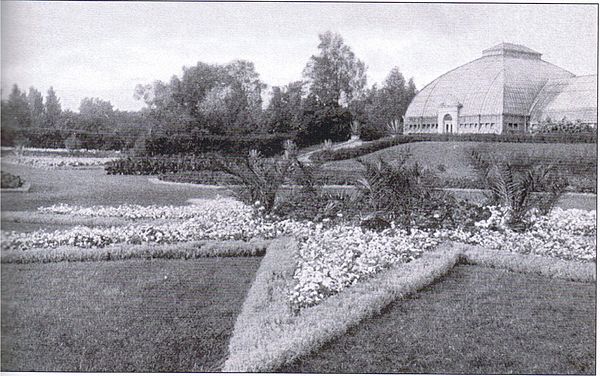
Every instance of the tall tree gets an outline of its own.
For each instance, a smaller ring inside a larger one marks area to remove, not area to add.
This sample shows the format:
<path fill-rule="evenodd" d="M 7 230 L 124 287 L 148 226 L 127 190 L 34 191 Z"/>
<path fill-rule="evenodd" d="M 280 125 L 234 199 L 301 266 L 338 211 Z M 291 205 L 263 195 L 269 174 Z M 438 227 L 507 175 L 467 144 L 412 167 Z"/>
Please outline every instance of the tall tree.
<path fill-rule="evenodd" d="M 19 89 L 19 87 L 15 84 L 12 88 L 7 101 L 4 102 L 2 108 L 2 126 L 14 129 L 21 129 L 29 127 L 31 124 L 31 119 L 28 102 L 27 95 Z"/>
<path fill-rule="evenodd" d="M 266 86 L 260 80 L 253 63 L 242 60 L 237 60 L 225 65 L 211 65 L 199 62 L 196 66 L 183 68 L 183 74 L 181 78 L 174 76 L 169 83 L 157 81 L 151 85 L 138 85 L 134 96 L 145 101 L 152 116 L 172 133 L 188 131 L 192 128 L 208 131 L 214 133 L 227 133 L 246 132 L 257 128 L 262 119 L 262 91 Z"/>
<path fill-rule="evenodd" d="M 46 123 L 47 126 L 53 128 L 58 126 L 60 121 L 62 111 L 60 102 L 56 95 L 53 87 L 50 87 L 47 92 L 45 103 Z"/>
<path fill-rule="evenodd" d="M 275 86 L 272 89 L 273 93 L 270 101 L 265 113 L 265 126 L 271 132 L 290 132 L 299 131 L 301 127 L 302 101 L 303 91 L 303 85 L 301 81 L 297 81 L 289 84 L 282 88 Z"/>
<path fill-rule="evenodd" d="M 27 97 L 29 109 L 30 113 L 31 123 L 34 128 L 40 128 L 44 126 L 45 120 L 45 107 L 43 101 L 43 97 L 41 93 L 33 87 L 30 87 Z"/>
<path fill-rule="evenodd" d="M 345 106 L 360 95 L 366 84 L 366 66 L 361 60 L 357 59 L 349 46 L 345 45 L 342 38 L 339 34 L 328 31 L 319 35 L 320 42 L 318 46 L 319 54 L 311 57 L 303 73 L 310 85 L 309 90 L 323 105 L 334 105 Z"/>

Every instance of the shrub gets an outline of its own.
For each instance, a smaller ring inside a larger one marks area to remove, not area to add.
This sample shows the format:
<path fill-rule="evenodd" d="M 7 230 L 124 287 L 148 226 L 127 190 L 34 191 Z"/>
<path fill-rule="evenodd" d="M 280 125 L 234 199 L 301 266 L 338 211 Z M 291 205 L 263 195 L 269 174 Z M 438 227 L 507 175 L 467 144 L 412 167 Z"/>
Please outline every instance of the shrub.
<path fill-rule="evenodd" d="M 283 184 L 286 178 L 290 173 L 292 165 L 298 161 L 295 159 L 282 157 L 262 158 L 259 152 L 252 149 L 246 158 L 219 158 L 214 161 L 218 169 L 235 177 L 239 183 L 240 187 L 236 193 L 241 200 L 247 203 L 261 205 L 268 214 L 273 209 L 278 191 Z"/>
<path fill-rule="evenodd" d="M 22 186 L 23 184 L 23 180 L 18 176 L 9 173 L 3 172 L 1 172 L 1 188 L 10 188 L 8 189 L 18 188 Z"/>
<path fill-rule="evenodd" d="M 72 152 L 78 150 L 82 148 L 82 144 L 81 142 L 75 133 L 72 133 L 64 142 L 65 148 L 70 152 Z"/>
<path fill-rule="evenodd" d="M 105 168 L 107 174 L 138 175 L 147 175 L 170 174 L 182 172 L 201 171 L 214 171 L 216 168 L 214 162 L 215 156 L 210 154 L 198 155 L 183 155 L 161 156 L 128 157 L 109 162 Z"/>
<path fill-rule="evenodd" d="M 508 209 L 506 223 L 513 230 L 524 231 L 528 226 L 527 216 L 531 214 L 531 209 L 537 209 L 543 215 L 547 214 L 553 209 L 568 185 L 565 178 L 557 175 L 554 165 L 530 164 L 527 169 L 518 174 L 516 168 L 508 162 L 499 162 L 491 161 L 474 152 L 472 156 L 473 164 L 476 168 L 480 178 L 491 192 L 489 200 L 492 205 L 499 205 Z M 534 194 L 540 192 L 545 192 L 545 194 Z"/>
<path fill-rule="evenodd" d="M 148 137 L 146 141 L 146 151 L 148 155 L 153 156 L 160 155 L 218 153 L 230 155 L 243 156 L 253 149 L 260 151 L 262 155 L 269 156 L 280 155 L 284 150 L 284 142 L 287 140 L 294 140 L 297 135 L 288 133 L 268 134 L 232 135 L 209 135 L 193 133 L 180 133 L 167 136 L 159 135 Z"/>

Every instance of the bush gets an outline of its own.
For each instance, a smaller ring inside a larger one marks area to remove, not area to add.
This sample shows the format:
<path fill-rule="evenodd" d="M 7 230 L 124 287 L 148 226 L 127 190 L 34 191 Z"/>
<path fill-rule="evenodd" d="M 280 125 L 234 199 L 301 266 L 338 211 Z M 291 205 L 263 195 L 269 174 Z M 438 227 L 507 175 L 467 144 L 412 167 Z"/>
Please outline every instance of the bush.
<path fill-rule="evenodd" d="M 529 225 L 526 219 L 533 209 L 539 210 L 543 216 L 553 209 L 568 185 L 567 179 L 557 174 L 555 165 L 531 163 L 525 168 L 518 169 L 508 162 L 497 162 L 483 156 L 474 151 L 471 155 L 472 163 L 478 173 L 480 179 L 491 192 L 489 199 L 491 205 L 497 205 L 507 208 L 507 224 L 509 228 L 518 231 L 525 231 Z M 534 194 L 544 192 L 546 194 Z"/>
<path fill-rule="evenodd" d="M 78 150 L 82 148 L 82 143 L 79 139 L 76 134 L 73 133 L 72 135 L 67 138 L 64 142 L 65 148 L 70 152 L 72 152 Z"/>
<path fill-rule="evenodd" d="M 18 188 L 22 186 L 24 182 L 23 181 L 19 176 L 13 175 L 9 173 L 3 172 L 1 172 L 1 188 L 10 188 L 8 189 Z"/>
<path fill-rule="evenodd" d="M 253 149 L 260 151 L 262 155 L 269 157 L 283 153 L 286 140 L 295 139 L 295 135 L 286 133 L 272 134 L 236 135 L 237 136 L 192 134 L 186 133 L 181 133 L 168 136 L 149 136 L 146 140 L 145 145 L 147 154 L 151 156 L 181 154 L 199 154 L 216 152 L 229 155 L 243 156 Z"/>
<path fill-rule="evenodd" d="M 259 152 L 252 150 L 247 157 L 227 158 L 222 158 L 215 159 L 215 164 L 217 169 L 235 177 L 240 187 L 236 193 L 241 200 L 251 205 L 260 204 L 268 214 L 273 209 L 278 191 L 290 173 L 292 165 L 299 162 L 295 159 L 282 157 L 276 158 L 262 158 Z"/>
<path fill-rule="evenodd" d="M 216 167 L 214 162 L 215 156 L 210 154 L 200 155 L 182 155 L 164 156 L 159 156 L 129 157 L 109 162 L 105 168 L 107 174 L 138 175 L 151 175 L 170 174 L 182 172 L 201 171 L 215 171 Z"/>

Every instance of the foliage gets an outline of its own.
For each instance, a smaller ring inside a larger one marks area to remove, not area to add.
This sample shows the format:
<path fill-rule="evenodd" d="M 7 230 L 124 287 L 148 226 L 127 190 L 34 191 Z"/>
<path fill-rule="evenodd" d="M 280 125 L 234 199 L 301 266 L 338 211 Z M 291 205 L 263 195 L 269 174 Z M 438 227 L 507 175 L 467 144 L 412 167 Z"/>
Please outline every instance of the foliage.
<path fill-rule="evenodd" d="M 23 180 L 18 176 L 9 173 L 3 172 L 1 172 L 1 188 L 18 188 L 22 186 L 23 184 Z"/>
<path fill-rule="evenodd" d="M 261 93 L 266 86 L 259 78 L 253 63 L 245 60 L 237 60 L 225 65 L 208 64 L 199 62 L 194 66 L 184 67 L 181 77 L 175 76 L 167 83 L 159 81 L 149 84 L 136 86 L 135 97 L 144 101 L 148 107 L 148 115 L 164 130 L 170 133 L 184 133 L 194 129 L 211 134 L 245 134 L 258 129 L 262 120 L 262 102 Z"/>
<path fill-rule="evenodd" d="M 178 155 L 149 157 L 151 156 L 137 157 L 128 157 L 112 161 L 107 164 L 105 168 L 107 174 L 112 175 L 120 174 L 125 175 L 148 175 L 169 174 L 182 172 L 201 171 L 211 171 L 215 170 L 215 166 L 214 162 L 215 156 L 210 154 L 196 155 L 184 154 Z"/>
<path fill-rule="evenodd" d="M 236 193 L 244 202 L 262 207 L 266 213 L 270 213 L 274 206 L 278 191 L 291 171 L 292 165 L 297 161 L 293 158 L 282 158 L 280 157 L 264 158 L 255 150 L 251 150 L 247 157 L 225 158 L 218 158 L 215 160 L 216 168 L 235 177 L 240 186 Z"/>
<path fill-rule="evenodd" d="M 361 60 L 357 59 L 350 47 L 346 45 L 340 35 L 328 31 L 319 35 L 320 42 L 318 46 L 319 54 L 311 57 L 305 68 L 303 73 L 309 84 L 309 90 L 317 99 L 321 103 L 327 106 L 344 106 L 360 95 L 366 83 L 366 66 Z"/>
<path fill-rule="evenodd" d="M 531 132 L 535 134 L 588 134 L 593 135 L 597 134 L 597 126 L 588 123 L 584 123 L 578 119 L 573 122 L 573 121 L 563 118 L 558 121 L 548 118 L 537 124 L 532 126 Z"/>
<path fill-rule="evenodd" d="M 77 138 L 76 134 L 73 134 L 67 138 L 64 142 L 65 148 L 71 152 L 78 150 L 82 148 L 82 144 L 78 137 Z"/>
<path fill-rule="evenodd" d="M 383 213 L 389 220 L 400 219 L 405 227 L 409 228 L 411 224 L 411 218 L 416 208 L 422 205 L 429 196 L 422 182 L 424 171 L 416 162 L 413 166 L 407 166 L 406 163 L 409 157 L 409 153 L 406 149 L 395 162 L 387 162 L 381 159 L 374 163 L 359 160 L 365 169 L 362 177 L 357 181 L 356 186 L 363 198 L 362 202 L 374 211 Z"/>
<path fill-rule="evenodd" d="M 173 134 L 169 136 L 164 134 L 155 134 L 146 138 L 146 153 L 151 156 L 166 154 L 192 153 L 197 154 L 212 152 L 218 152 L 223 154 L 240 156 L 247 154 L 250 150 L 256 149 L 266 156 L 280 155 L 283 151 L 284 142 L 289 139 L 295 139 L 294 134 L 285 133 L 269 134 L 261 133 L 242 136 L 228 135 L 207 135 L 196 132 L 191 133 L 183 133 Z"/>
<path fill-rule="evenodd" d="M 402 119 L 412 99 L 416 94 L 416 88 L 412 77 L 407 83 L 404 77 L 396 66 L 391 71 L 384 82 L 382 87 L 378 88 L 375 84 L 364 96 L 352 104 L 355 113 L 362 125 L 361 138 L 365 140 L 372 140 L 387 136 L 392 136 L 402 134 Z"/>
<path fill-rule="evenodd" d="M 512 163 L 493 161 L 488 157 L 484 157 L 476 151 L 472 151 L 471 158 L 480 178 L 491 192 L 489 199 L 492 205 L 499 205 L 508 209 L 506 221 L 509 227 L 513 229 L 523 231 L 528 228 L 527 218 L 533 209 L 540 211 L 542 215 L 548 214 L 555 206 L 568 184 L 565 178 L 556 174 L 556 167 L 552 165 L 531 164 L 519 174 Z"/>

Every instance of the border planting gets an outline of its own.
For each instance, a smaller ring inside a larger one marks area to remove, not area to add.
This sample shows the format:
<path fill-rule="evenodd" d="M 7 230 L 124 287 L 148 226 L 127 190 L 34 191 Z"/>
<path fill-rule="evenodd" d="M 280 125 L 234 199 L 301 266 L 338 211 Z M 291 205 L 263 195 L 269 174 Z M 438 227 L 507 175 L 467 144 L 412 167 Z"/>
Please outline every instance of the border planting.
<path fill-rule="evenodd" d="M 263 256 L 271 240 L 252 240 L 247 242 L 238 240 L 215 241 L 207 240 L 205 241 L 193 241 L 171 244 L 147 244 L 135 245 L 121 244 L 113 245 L 103 248 L 82 248 L 71 246 L 61 246 L 52 249 L 42 248 L 31 249 L 23 251 L 17 250 L 3 251 L 1 257 L 1 263 L 37 263 L 89 261 L 102 261 L 136 259 L 153 259 L 157 258 L 170 259 L 190 259 L 208 257 L 226 257 Z"/>
<path fill-rule="evenodd" d="M 564 260 L 553 257 L 546 257 L 533 254 L 521 254 L 487 249 L 481 246 L 461 244 L 457 245 L 462 248 L 462 254 L 461 261 L 465 263 L 495 268 L 499 268 L 520 273 L 534 273 L 545 277 L 562 279 L 580 282 L 596 282 L 596 262 L 581 262 Z"/>
<path fill-rule="evenodd" d="M 21 223 L 43 224 L 60 225 L 86 226 L 91 227 L 100 227 L 119 226 L 131 224 L 131 221 L 123 218 L 115 217 L 89 217 L 74 215 L 66 215 L 27 211 L 2 211 L 2 221 Z"/>

